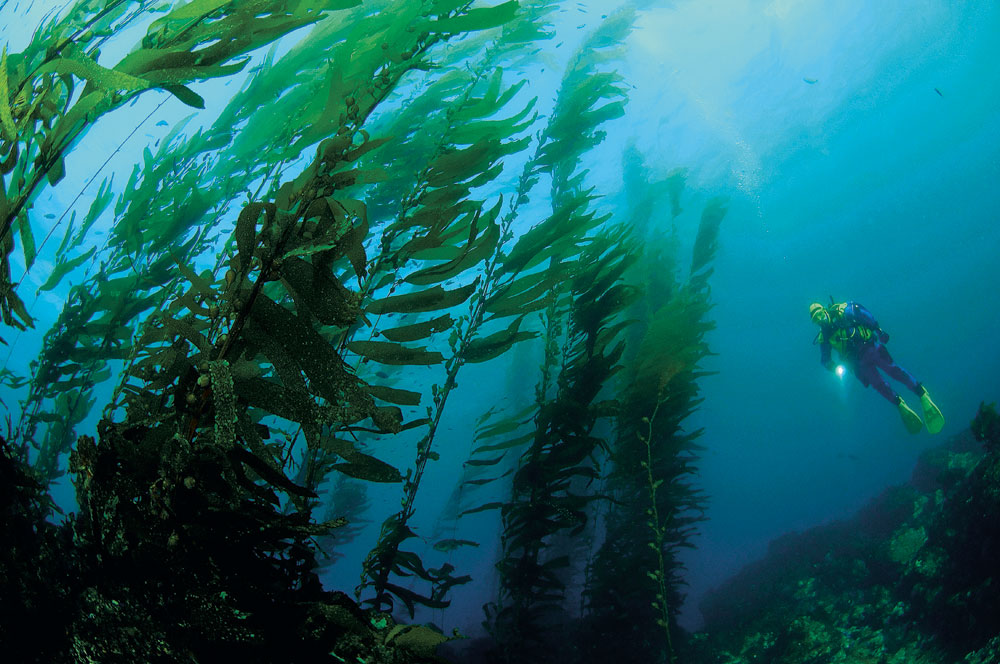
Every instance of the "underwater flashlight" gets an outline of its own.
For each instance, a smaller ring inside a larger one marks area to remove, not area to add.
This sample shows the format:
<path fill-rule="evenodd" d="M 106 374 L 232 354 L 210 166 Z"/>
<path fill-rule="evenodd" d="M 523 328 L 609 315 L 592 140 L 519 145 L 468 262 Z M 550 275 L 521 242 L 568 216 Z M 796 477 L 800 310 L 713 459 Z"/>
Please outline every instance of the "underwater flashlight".
<path fill-rule="evenodd" d="M 844 365 L 837 365 L 835 371 L 838 377 L 843 377 L 846 371 L 846 369 Z"/>

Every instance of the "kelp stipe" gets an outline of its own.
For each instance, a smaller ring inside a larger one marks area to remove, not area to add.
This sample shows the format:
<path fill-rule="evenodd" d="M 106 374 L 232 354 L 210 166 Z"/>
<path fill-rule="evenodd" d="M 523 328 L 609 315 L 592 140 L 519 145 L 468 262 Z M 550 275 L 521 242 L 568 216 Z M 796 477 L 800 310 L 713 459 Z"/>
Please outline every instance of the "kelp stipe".
<path fill-rule="evenodd" d="M 580 633 L 584 656 L 595 658 L 615 656 L 660 662 L 665 652 L 675 662 L 674 624 L 676 607 L 680 606 L 680 568 L 675 556 L 679 546 L 689 546 L 695 525 L 702 517 L 705 497 L 690 484 L 699 447 L 694 442 L 701 431 L 685 432 L 682 423 L 698 405 L 698 380 L 705 375 L 698 364 L 709 352 L 702 337 L 713 327 L 707 316 L 710 306 L 707 280 L 725 207 L 720 199 L 711 199 L 703 211 L 686 283 L 678 280 L 675 242 L 668 236 L 666 252 L 649 241 L 634 278 L 648 284 L 663 296 L 642 298 L 631 313 L 639 323 L 631 330 L 633 351 L 628 354 L 611 460 L 612 470 L 606 486 L 613 500 L 604 521 L 604 542 L 589 565 L 585 592 L 586 610 Z M 636 223 L 641 227 L 663 218 L 654 206 L 636 208 L 633 213 L 653 215 Z M 633 188 L 656 191 L 659 184 L 636 182 Z M 671 193 L 671 202 L 680 201 L 675 192 Z"/>
<path fill-rule="evenodd" d="M 564 602 L 565 577 L 575 563 L 554 545 L 560 537 L 577 538 L 587 526 L 589 504 L 602 497 L 591 489 L 600 472 L 591 461 L 606 443 L 595 433 L 595 425 L 613 412 L 612 402 L 597 400 L 604 386 L 617 371 L 624 344 L 621 334 L 629 322 L 620 317 L 635 293 L 621 282 L 620 276 L 635 253 L 622 230 L 591 237 L 580 256 L 567 293 L 570 300 L 564 352 L 554 397 L 544 402 L 535 417 L 534 436 L 521 458 L 513 479 L 511 497 L 501 508 L 503 527 L 503 557 L 498 564 L 501 586 L 499 601 L 488 609 L 489 627 L 505 661 L 546 661 L 554 657 L 559 625 L 569 623 Z"/>
<path fill-rule="evenodd" d="M 500 175 L 503 159 L 527 147 L 528 138 L 517 138 L 535 119 L 529 117 L 534 100 L 509 115 L 505 108 L 524 85 L 504 86 L 501 68 L 487 76 L 488 65 L 510 49 L 502 36 L 488 47 L 484 64 L 473 70 L 470 87 L 445 111 L 444 132 L 411 193 L 404 196 L 399 219 L 389 225 L 381 238 L 382 253 L 369 272 L 368 281 L 373 281 L 385 265 L 397 266 L 405 262 L 435 262 L 404 276 L 398 267 L 380 282 L 391 287 L 384 303 L 392 303 L 391 308 L 376 302 L 367 310 L 378 314 L 411 311 L 437 312 L 438 318 L 382 331 L 387 338 L 404 334 L 403 342 L 430 336 L 433 332 L 450 330 L 448 359 L 438 356 L 445 365 L 445 378 L 432 389 L 433 404 L 427 408 L 428 431 L 418 442 L 414 472 L 404 480 L 403 508 L 384 522 L 377 545 L 368 556 L 359 594 L 370 584 L 376 595 L 371 601 L 375 607 L 388 606 L 389 592 L 401 599 L 412 614 L 417 603 L 436 609 L 447 606 L 445 595 L 449 588 L 470 578 L 452 576 L 450 563 L 433 570 L 425 567 L 418 553 L 400 550 L 400 545 L 415 534 L 408 526 L 419 485 L 428 461 L 438 456 L 431 448 L 449 397 L 457 383 L 457 375 L 465 364 L 489 361 L 507 352 L 513 345 L 535 335 L 519 328 L 529 309 L 502 311 L 494 307 L 513 276 L 505 268 L 506 255 L 501 252 L 503 243 L 512 238 L 511 226 L 532 180 L 527 168 L 507 213 L 498 221 L 502 198 L 491 208 L 469 197 L 470 187 L 481 187 Z M 418 577 L 430 583 L 432 591 L 425 596 L 390 581 L 391 575 Z M 346 347 L 377 361 L 387 361 L 377 353 L 390 345 L 381 342 L 351 342 Z M 435 284 L 477 272 L 482 270 L 471 284 L 447 292 Z M 454 322 L 446 310 L 469 299 L 469 313 Z M 538 21 L 546 12 L 535 11 L 514 19 L 504 27 Z M 485 322 L 512 317 L 506 328 L 486 334 Z M 395 287 L 408 284 L 408 293 L 393 297 Z M 539 30 L 511 30 L 522 38 Z M 485 90 L 476 91 L 480 80 Z"/>

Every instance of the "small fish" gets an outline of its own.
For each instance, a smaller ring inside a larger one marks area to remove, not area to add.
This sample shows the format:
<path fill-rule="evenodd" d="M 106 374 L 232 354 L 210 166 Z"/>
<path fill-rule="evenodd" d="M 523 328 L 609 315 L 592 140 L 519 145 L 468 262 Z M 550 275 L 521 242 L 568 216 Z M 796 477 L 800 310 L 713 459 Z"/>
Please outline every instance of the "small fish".
<path fill-rule="evenodd" d="M 943 97 L 943 93 L 937 88 L 935 86 L 934 90 L 939 96 Z"/>
<path fill-rule="evenodd" d="M 807 78 L 803 78 L 803 81 L 810 85 L 814 84 L 819 81 L 817 80 L 819 79 L 805 77 Z"/>
<path fill-rule="evenodd" d="M 53 219 L 57 215 L 50 213 L 46 214 L 43 216 L 48 219 Z"/>
<path fill-rule="evenodd" d="M 167 126 L 168 124 L 168 122 L 164 120 L 162 120 L 158 122 L 157 121 L 156 126 Z"/>
<path fill-rule="evenodd" d="M 577 29 L 581 29 L 585 27 L 587 25 L 585 24 L 581 24 L 577 26 Z"/>

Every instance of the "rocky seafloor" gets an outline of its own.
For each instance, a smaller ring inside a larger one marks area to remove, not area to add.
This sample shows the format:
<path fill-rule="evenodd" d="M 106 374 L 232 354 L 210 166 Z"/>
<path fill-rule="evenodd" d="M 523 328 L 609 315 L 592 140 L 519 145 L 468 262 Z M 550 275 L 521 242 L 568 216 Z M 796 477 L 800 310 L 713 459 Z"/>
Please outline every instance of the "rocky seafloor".
<path fill-rule="evenodd" d="M 701 607 L 706 628 L 689 639 L 683 661 L 692 664 L 729 664 L 759 662 L 770 664 L 981 664 L 1000 662 L 1000 418 L 992 406 L 982 406 L 969 429 L 922 455 L 908 484 L 886 490 L 853 517 L 774 540 L 765 558 L 751 565 L 706 598 Z"/>

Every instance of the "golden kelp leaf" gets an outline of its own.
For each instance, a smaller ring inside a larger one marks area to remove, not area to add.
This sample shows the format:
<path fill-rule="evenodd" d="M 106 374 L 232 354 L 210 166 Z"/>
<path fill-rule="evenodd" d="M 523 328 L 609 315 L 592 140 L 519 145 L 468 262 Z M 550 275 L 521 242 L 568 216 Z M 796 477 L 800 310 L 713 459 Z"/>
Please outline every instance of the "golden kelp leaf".
<path fill-rule="evenodd" d="M 418 393 L 400 389 L 383 386 L 373 385 L 369 385 L 368 390 L 375 397 L 384 401 L 399 405 L 414 406 L 418 406 L 422 396 Z"/>
<path fill-rule="evenodd" d="M 273 361 L 272 354 L 286 353 L 308 378 L 311 391 L 333 403 L 347 403 L 363 412 L 371 409 L 371 396 L 363 390 L 358 379 L 348 373 L 343 361 L 330 343 L 316 331 L 309 319 L 298 315 L 275 302 L 263 294 L 259 294 L 255 300 L 251 315 L 253 326 L 252 332 L 266 337 L 268 359 Z M 255 344 L 262 342 L 255 339 Z"/>
<path fill-rule="evenodd" d="M 335 463 L 331 468 L 354 478 L 379 483 L 394 483 L 402 481 L 402 476 L 396 468 L 375 458 L 358 453 L 360 457 L 364 457 L 363 462 Z"/>
<path fill-rule="evenodd" d="M 360 313 L 355 295 L 328 271 L 296 256 L 283 260 L 280 270 L 280 275 L 283 283 L 289 290 L 298 307 L 303 305 L 308 313 L 325 325 L 345 326 L 354 322 Z"/>
<path fill-rule="evenodd" d="M 474 363 L 483 362 L 493 359 L 505 352 L 517 342 L 537 337 L 537 332 L 521 332 L 517 330 L 523 318 L 517 318 L 506 329 L 479 339 L 475 339 L 469 344 L 465 357 L 466 362 Z"/>
<path fill-rule="evenodd" d="M 424 312 L 450 308 L 462 303 L 473 293 L 479 282 L 478 277 L 472 284 L 452 290 L 446 290 L 439 286 L 424 289 L 402 295 L 388 297 L 371 303 L 365 311 L 370 314 Z"/>
<path fill-rule="evenodd" d="M 432 333 L 449 329 L 453 325 L 453 320 L 450 314 L 446 314 L 424 322 L 387 329 L 381 331 L 381 335 L 393 342 L 406 342 L 415 341 L 429 337 Z"/>
<path fill-rule="evenodd" d="M 449 640 L 445 635 L 430 628 L 420 625 L 409 625 L 405 631 L 395 637 L 393 643 L 409 650 L 418 656 L 430 658 L 434 656 L 437 646 Z"/>
<path fill-rule="evenodd" d="M 369 341 L 354 341 L 347 344 L 347 349 L 366 358 L 383 364 L 398 365 L 420 365 L 427 366 L 440 363 L 444 360 L 442 354 L 436 351 L 427 351 L 425 347 L 412 348 L 389 342 Z"/>
<path fill-rule="evenodd" d="M 214 442 L 226 449 L 230 448 L 235 443 L 235 425 L 237 421 L 237 414 L 233 378 L 229 364 L 225 359 L 209 362 L 209 372 L 212 388 L 213 405 L 215 410 L 214 421 Z"/>

